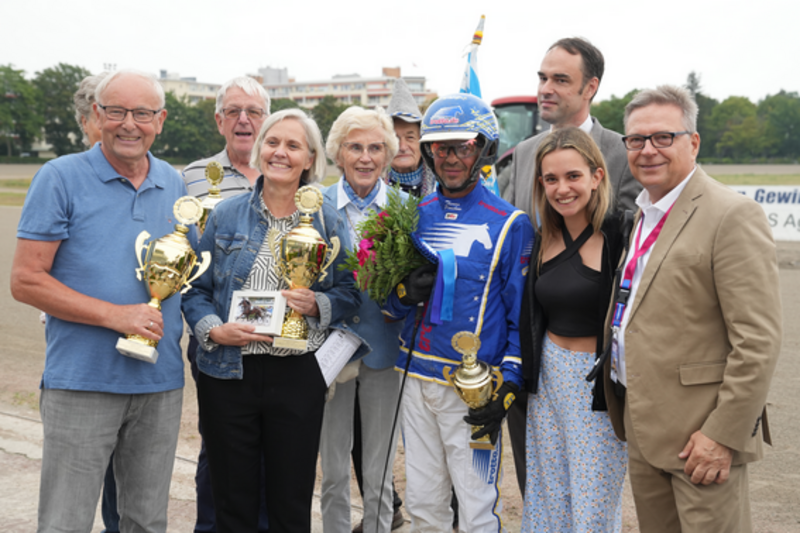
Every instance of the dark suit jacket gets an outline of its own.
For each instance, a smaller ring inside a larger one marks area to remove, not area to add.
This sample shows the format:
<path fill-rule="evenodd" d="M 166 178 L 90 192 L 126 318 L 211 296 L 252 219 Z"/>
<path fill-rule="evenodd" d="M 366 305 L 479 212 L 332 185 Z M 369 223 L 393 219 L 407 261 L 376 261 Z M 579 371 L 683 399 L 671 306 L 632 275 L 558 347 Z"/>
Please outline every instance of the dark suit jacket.
<path fill-rule="evenodd" d="M 592 118 L 593 123 L 591 135 L 604 157 L 612 186 L 614 205 L 621 210 L 628 209 L 636 212 L 635 200 L 642 188 L 632 175 L 628 166 L 627 153 L 619 133 L 604 128 L 596 118 Z M 516 147 L 511 165 L 498 176 L 498 184 L 502 197 L 516 207 L 525 211 L 534 222 L 532 202 L 533 184 L 536 154 L 539 145 L 550 131 L 546 131 L 522 142 Z"/>
<path fill-rule="evenodd" d="M 656 468 L 682 469 L 685 462 L 677 457 L 695 430 L 734 450 L 733 465 L 762 458 L 762 435 L 767 440 L 766 420 L 760 429 L 770 382 L 780 349 L 782 313 L 776 252 L 771 230 L 761 206 L 710 178 L 698 167 L 675 203 L 650 255 L 631 308 L 625 333 L 626 395 L 633 430 L 644 458 Z M 610 361 L 603 370 L 609 414 L 619 439 L 627 439 L 623 421 L 623 401 L 614 394 L 609 375 Z"/>

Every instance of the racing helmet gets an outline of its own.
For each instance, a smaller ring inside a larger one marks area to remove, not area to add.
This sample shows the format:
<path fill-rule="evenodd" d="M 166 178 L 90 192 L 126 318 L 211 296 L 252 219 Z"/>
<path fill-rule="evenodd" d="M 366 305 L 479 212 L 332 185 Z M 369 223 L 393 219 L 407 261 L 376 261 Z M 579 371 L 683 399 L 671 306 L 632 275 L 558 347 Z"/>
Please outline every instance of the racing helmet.
<path fill-rule="evenodd" d="M 429 168 L 435 169 L 433 158 L 429 143 L 438 141 L 457 140 L 470 140 L 479 137 L 483 137 L 483 145 L 469 177 L 459 190 L 463 190 L 480 178 L 481 170 L 484 166 L 492 165 L 496 161 L 499 141 L 498 126 L 496 118 L 490 107 L 482 99 L 467 93 L 456 93 L 439 98 L 428 108 L 422 120 L 421 133 L 422 156 Z M 440 185 L 444 185 L 437 174 Z"/>

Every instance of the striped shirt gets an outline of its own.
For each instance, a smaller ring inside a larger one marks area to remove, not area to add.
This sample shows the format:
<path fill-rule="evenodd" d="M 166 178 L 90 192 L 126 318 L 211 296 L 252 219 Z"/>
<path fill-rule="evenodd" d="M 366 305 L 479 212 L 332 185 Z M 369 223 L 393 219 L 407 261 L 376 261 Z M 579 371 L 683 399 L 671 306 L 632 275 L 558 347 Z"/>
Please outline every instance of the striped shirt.
<path fill-rule="evenodd" d="M 222 198 L 226 198 L 247 192 L 252 191 L 253 187 L 248 178 L 236 169 L 230 161 L 226 148 L 219 153 L 211 157 L 193 162 L 184 168 L 182 176 L 188 190 L 188 194 L 201 200 L 207 196 L 210 185 L 205 177 L 205 169 L 207 164 L 212 161 L 217 161 L 223 166 L 224 174 L 223 180 L 219 186 Z"/>

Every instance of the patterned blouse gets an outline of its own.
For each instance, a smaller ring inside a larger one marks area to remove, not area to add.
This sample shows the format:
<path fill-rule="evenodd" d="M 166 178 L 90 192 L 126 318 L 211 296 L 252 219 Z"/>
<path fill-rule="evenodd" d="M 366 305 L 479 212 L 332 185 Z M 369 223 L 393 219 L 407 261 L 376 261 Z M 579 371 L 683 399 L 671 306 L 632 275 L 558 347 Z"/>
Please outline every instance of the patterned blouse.
<path fill-rule="evenodd" d="M 252 268 L 241 290 L 259 290 L 272 291 L 288 289 L 288 284 L 277 272 L 275 268 L 275 260 L 269 245 L 269 239 L 264 239 Z M 266 206 L 262 197 L 260 201 L 261 207 L 270 227 L 278 229 L 281 239 L 299 224 L 300 212 L 296 211 L 290 215 L 282 218 L 275 218 Z M 242 355 L 261 354 L 267 354 L 278 356 L 298 355 L 306 352 L 294 349 L 284 348 L 275 348 L 270 342 L 252 342 L 242 348 Z M 322 345 L 327 336 L 327 329 L 316 329 L 309 324 L 309 335 L 307 352 L 315 351 Z"/>

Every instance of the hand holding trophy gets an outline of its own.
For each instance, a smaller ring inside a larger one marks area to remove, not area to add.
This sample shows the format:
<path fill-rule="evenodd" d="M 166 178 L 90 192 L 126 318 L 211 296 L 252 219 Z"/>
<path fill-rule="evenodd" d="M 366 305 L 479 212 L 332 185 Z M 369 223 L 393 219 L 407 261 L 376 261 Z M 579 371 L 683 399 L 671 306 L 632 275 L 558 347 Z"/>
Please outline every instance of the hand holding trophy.
<path fill-rule="evenodd" d="M 499 370 L 493 370 L 484 362 L 478 360 L 477 355 L 481 344 L 478 335 L 468 331 L 462 331 L 455 334 L 451 340 L 453 348 L 462 355 L 462 362 L 453 373 L 450 366 L 444 367 L 443 372 L 444 378 L 451 384 L 458 395 L 471 409 L 478 409 L 487 405 L 503 383 L 503 377 Z M 489 435 L 485 435 L 477 439 L 470 440 L 470 447 L 474 449 L 494 449 Z M 473 425 L 471 434 L 477 433 L 482 427 Z M 493 385 L 493 377 L 497 379 Z"/>
<path fill-rule="evenodd" d="M 143 280 L 151 299 L 147 304 L 160 310 L 162 302 L 179 291 L 186 292 L 191 286 L 191 282 L 198 278 L 210 266 L 211 257 L 209 252 L 202 252 L 203 262 L 197 264 L 197 258 L 187 237 L 188 225 L 198 222 L 203 214 L 203 208 L 199 200 L 190 196 L 184 196 L 176 201 L 173 210 L 177 222 L 174 232 L 145 244 L 150 235 L 147 231 L 141 232 L 135 241 L 135 251 L 140 268 L 136 269 L 137 279 Z M 116 345 L 117 350 L 124 355 L 155 364 L 158 358 L 157 342 L 138 335 L 131 334 L 119 339 Z M 189 277 L 196 264 L 198 268 L 194 276 Z M 143 262 L 141 255 L 141 250 L 147 251 Z"/>
<path fill-rule="evenodd" d="M 295 205 L 301 213 L 300 224 L 279 240 L 279 232 L 274 228 L 270 229 L 267 236 L 269 246 L 275 260 L 276 271 L 287 283 L 290 289 L 309 288 L 318 280 L 324 279 L 327 274 L 327 270 L 340 252 L 340 242 L 338 237 L 331 238 L 331 248 L 312 225 L 312 215 L 321 209 L 323 202 L 323 197 L 320 191 L 311 185 L 299 188 L 295 196 Z M 307 350 L 308 325 L 303 315 L 293 309 L 285 318 L 280 337 L 275 337 L 273 343 L 274 347 L 295 349 L 303 351 Z"/>
<path fill-rule="evenodd" d="M 207 196 L 202 200 L 202 204 L 203 211 L 197 225 L 199 232 L 203 234 L 207 222 L 211 212 L 218 203 L 223 200 L 219 186 L 223 180 L 224 176 L 224 167 L 217 161 L 211 161 L 206 165 L 205 172 L 205 178 L 210 185 Z"/>

